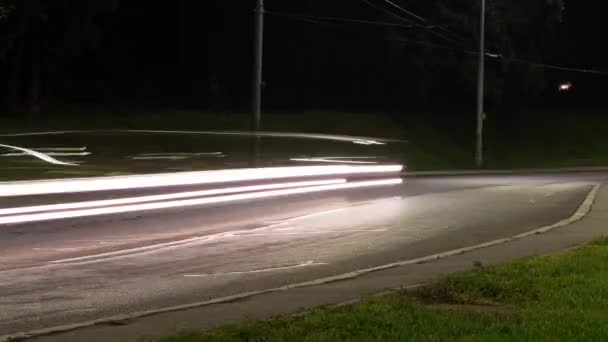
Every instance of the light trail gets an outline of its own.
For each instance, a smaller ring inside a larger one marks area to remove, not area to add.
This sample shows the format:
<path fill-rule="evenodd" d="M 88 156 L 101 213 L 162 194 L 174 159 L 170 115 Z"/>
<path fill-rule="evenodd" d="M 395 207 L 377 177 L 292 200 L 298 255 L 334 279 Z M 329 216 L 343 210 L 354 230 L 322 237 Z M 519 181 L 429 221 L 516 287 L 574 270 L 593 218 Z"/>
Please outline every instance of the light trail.
<path fill-rule="evenodd" d="M 291 158 L 290 161 L 299 162 L 327 163 L 346 164 L 358 164 L 365 165 L 378 164 L 378 162 L 372 161 L 362 161 L 363 159 L 367 160 L 376 159 L 375 157 L 317 157 L 313 158 Z M 348 160 L 353 159 L 355 160 Z"/>
<path fill-rule="evenodd" d="M 187 156 L 143 156 L 141 157 L 132 157 L 129 159 L 136 160 L 183 160 L 191 158 Z"/>
<path fill-rule="evenodd" d="M 353 164 L 364 165 L 377 164 L 377 162 L 354 161 L 338 160 L 329 159 L 317 158 L 293 158 L 289 161 L 300 162 L 321 163 L 326 163 L 347 164 Z"/>
<path fill-rule="evenodd" d="M 46 154 L 38 152 L 33 150 L 15 146 L 7 145 L 0 144 L 0 147 L 2 147 L 18 151 L 32 156 L 48 163 L 56 165 L 71 166 L 77 166 L 77 164 L 62 162 Z"/>
<path fill-rule="evenodd" d="M 66 210 L 100 207 L 140 203 L 181 199 L 186 198 L 210 196 L 237 193 L 300 187 L 340 184 L 346 183 L 345 179 L 284 183 L 228 188 L 176 193 L 172 194 L 133 197 L 118 199 L 78 202 L 57 204 L 33 206 L 12 208 L 0 209 L 0 216 L 49 211 Z"/>
<path fill-rule="evenodd" d="M 101 208 L 76 210 L 57 212 L 20 215 L 0 217 L 0 225 L 23 223 L 28 223 L 53 220 L 106 215 L 176 208 L 183 208 L 211 204 L 220 204 L 246 200 L 270 198 L 301 194 L 306 194 L 329 191 L 375 187 L 401 184 L 404 180 L 398 179 L 380 180 L 318 186 L 266 191 L 251 193 L 201 198 L 185 200 L 139 204 L 121 206 Z"/>
<path fill-rule="evenodd" d="M 207 155 L 212 156 L 218 156 L 223 155 L 223 152 L 213 152 L 193 153 L 186 153 L 178 152 L 172 153 L 169 152 L 165 153 L 147 153 L 138 155 L 137 157 L 140 156 L 203 156 Z"/>
<path fill-rule="evenodd" d="M 328 176 L 342 176 L 366 174 L 400 173 L 404 167 L 400 165 L 382 165 L 366 166 L 336 165 L 334 166 L 312 166 L 242 169 L 171 173 L 93 178 L 80 178 L 74 179 L 8 182 L 0 183 L 0 197 L 51 194 L 74 193 L 100 191 L 138 189 L 171 186 L 195 185 L 268 180 L 274 180 L 303 177 Z"/>
<path fill-rule="evenodd" d="M 45 152 L 44 154 L 47 156 L 87 156 L 93 154 L 89 152 Z M 28 156 L 32 154 L 28 153 L 25 153 L 19 152 L 21 153 L 8 153 L 0 155 L 0 156 L 7 157 L 11 157 Z"/>
<path fill-rule="evenodd" d="M 74 130 L 72 131 L 56 131 L 40 132 L 24 133 L 0 134 L 0 137 L 13 137 L 34 136 L 55 135 L 78 134 L 129 133 L 152 134 L 166 134 L 189 135 L 229 136 L 236 136 L 249 137 L 253 136 L 275 138 L 285 138 L 306 139 L 325 140 L 341 142 L 348 142 L 365 145 L 385 145 L 386 143 L 399 142 L 403 143 L 407 141 L 395 139 L 385 139 L 355 136 L 341 135 L 317 134 L 296 133 L 282 132 L 256 132 L 256 133 L 241 131 L 181 131 L 159 130 L 94 130 L 90 131 L 82 130 Z"/>

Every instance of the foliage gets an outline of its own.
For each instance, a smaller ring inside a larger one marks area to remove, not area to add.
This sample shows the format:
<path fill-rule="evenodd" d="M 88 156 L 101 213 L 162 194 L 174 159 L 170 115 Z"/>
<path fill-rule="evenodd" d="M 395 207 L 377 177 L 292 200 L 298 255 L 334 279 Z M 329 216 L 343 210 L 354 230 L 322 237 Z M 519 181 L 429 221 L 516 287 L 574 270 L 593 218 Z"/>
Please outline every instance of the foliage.
<path fill-rule="evenodd" d="M 253 3 L 222 1 L 203 2 L 183 0 L 162 5 L 153 2 L 125 3 L 118 8 L 118 0 L 0 0 L 0 57 L 0 67 L 14 74 L 7 83 L 31 73 L 35 43 L 40 42 L 45 67 L 42 73 L 48 94 L 66 98 L 75 97 L 73 88 L 64 88 L 72 75 L 85 86 L 82 97 L 101 98 L 100 89 L 111 94 L 147 92 L 147 99 L 158 94 L 175 97 L 190 107 L 217 108 L 244 108 L 250 97 L 252 18 Z M 265 50 L 265 103 L 277 107 L 317 108 L 326 105 L 332 108 L 372 108 L 376 110 L 408 110 L 445 105 L 469 109 L 474 102 L 476 80 L 479 13 L 479 0 L 396 0 L 392 1 L 426 19 L 421 21 L 380 0 L 302 0 L 293 2 L 267 1 L 268 8 Z M 539 63 L 555 62 L 563 53 L 566 43 L 561 35 L 564 0 L 487 0 L 488 51 L 504 58 L 488 58 L 487 95 L 490 107 L 532 101 L 545 92 L 554 75 L 542 68 L 521 62 L 517 58 Z M 301 19 L 299 15 L 328 16 L 387 22 L 403 26 L 364 25 L 337 21 Z M 95 63 L 116 72 L 118 81 L 102 73 L 99 85 L 89 78 L 90 67 Z M 111 37 L 110 48 L 97 49 L 104 35 Z M 130 33 L 136 45 L 116 43 Z M 272 15 L 273 11 L 296 14 L 289 18 Z M 7 86 L 0 83 L 0 89 L 21 89 L 25 86 Z M 110 25 L 110 21 L 120 23 L 120 30 Z M 96 56 L 90 51 L 99 51 L 104 56 Z M 32 80 L 21 81 L 27 87 Z M 142 64 L 150 66 L 141 71 Z"/>
<path fill-rule="evenodd" d="M 0 23 L 0 55 L 7 69 L 13 73 L 12 82 L 22 83 L 25 76 L 30 75 L 39 78 L 46 76 L 47 80 L 29 80 L 26 84 L 31 87 L 35 82 L 43 82 L 53 84 L 53 76 L 60 78 L 59 72 L 71 63 L 69 59 L 84 50 L 95 48 L 100 39 L 101 32 L 98 20 L 100 15 L 114 11 L 118 5 L 118 0 L 83 0 L 79 1 L 61 0 L 3 0 L 0 4 L 0 11 L 3 15 L 4 20 Z M 42 64 L 42 70 L 34 72 L 38 64 Z M 9 88 L 19 88 L 19 85 L 9 84 Z M 29 61 L 31 65 L 24 65 L 23 60 Z"/>

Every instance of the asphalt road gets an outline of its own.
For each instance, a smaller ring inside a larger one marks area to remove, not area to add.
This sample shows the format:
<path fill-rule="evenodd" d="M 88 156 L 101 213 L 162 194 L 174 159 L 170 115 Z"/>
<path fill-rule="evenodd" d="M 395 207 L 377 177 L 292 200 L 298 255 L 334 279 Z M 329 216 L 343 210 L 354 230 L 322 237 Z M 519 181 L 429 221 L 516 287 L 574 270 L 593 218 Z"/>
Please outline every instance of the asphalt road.
<path fill-rule="evenodd" d="M 229 204 L 90 218 L 0 227 L 0 335 L 72 323 L 120 314 L 195 302 L 248 291 L 277 287 L 432 254 L 514 235 L 556 222 L 573 214 L 591 189 L 591 185 L 608 179 L 607 173 L 574 173 L 563 175 L 477 176 L 406 179 L 400 186 L 330 192 Z"/>

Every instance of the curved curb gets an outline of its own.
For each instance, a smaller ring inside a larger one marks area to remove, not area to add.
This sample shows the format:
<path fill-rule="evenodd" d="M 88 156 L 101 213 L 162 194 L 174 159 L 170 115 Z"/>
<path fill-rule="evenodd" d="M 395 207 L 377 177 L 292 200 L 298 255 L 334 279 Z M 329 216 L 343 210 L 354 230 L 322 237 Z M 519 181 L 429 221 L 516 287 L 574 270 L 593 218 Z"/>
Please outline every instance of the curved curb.
<path fill-rule="evenodd" d="M 264 290 L 247 292 L 200 302 L 169 307 L 161 309 L 144 311 L 131 314 L 119 315 L 78 323 L 0 336 L 0 342 L 7 342 L 66 332 L 97 325 L 114 324 L 148 316 L 202 307 L 217 304 L 231 302 L 269 293 L 285 291 L 292 289 L 316 286 L 334 282 L 352 279 L 375 272 L 403 266 L 426 263 L 483 249 L 547 232 L 573 224 L 588 215 L 592 208 L 593 204 L 602 185 L 597 183 L 575 213 L 569 218 L 560 221 L 554 224 L 508 238 L 500 239 L 473 246 L 453 250 L 428 256 L 355 271 L 335 276 L 323 278 L 311 281 Z"/>
<path fill-rule="evenodd" d="M 515 176 L 520 175 L 559 174 L 579 173 L 590 172 L 608 172 L 608 166 L 599 166 L 597 167 L 578 167 L 556 168 L 543 168 L 502 170 L 498 169 L 494 170 L 489 169 L 473 170 L 460 170 L 426 171 L 405 171 L 404 175 L 411 178 L 451 177 L 464 176 Z"/>

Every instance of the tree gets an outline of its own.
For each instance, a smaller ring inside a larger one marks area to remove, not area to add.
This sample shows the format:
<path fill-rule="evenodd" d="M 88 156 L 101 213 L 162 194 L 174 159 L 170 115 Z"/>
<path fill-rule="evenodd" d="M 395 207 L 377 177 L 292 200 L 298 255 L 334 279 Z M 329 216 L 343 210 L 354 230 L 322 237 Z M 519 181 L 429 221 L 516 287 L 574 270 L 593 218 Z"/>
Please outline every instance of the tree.
<path fill-rule="evenodd" d="M 5 100 L 10 105 L 15 105 L 23 98 L 27 98 L 27 106 L 32 113 L 40 112 L 40 100 L 46 87 L 51 87 L 58 77 L 56 72 L 69 63 L 70 58 L 84 50 L 95 48 L 100 38 L 99 23 L 97 18 L 116 9 L 118 5 L 118 0 L 82 0 L 78 1 L 60 0 L 0 0 L 0 10 L 4 19 L 0 24 L 0 54 L 3 58 L 0 62 L 10 73 Z"/>
<path fill-rule="evenodd" d="M 0 20 L 7 20 L 14 8 L 14 4 L 10 1 L 6 0 L 2 0 L 1 2 L 0 0 Z"/>
<path fill-rule="evenodd" d="M 562 22 L 565 5 L 564 0 L 488 0 L 487 7 L 487 32 L 488 52 L 502 56 L 502 59 L 495 59 L 496 63 L 490 63 L 488 73 L 488 97 L 496 103 L 504 103 L 508 97 L 537 97 L 546 87 L 545 74 L 543 69 L 530 63 L 521 63 L 521 58 L 536 63 L 542 63 L 551 59 L 562 43 L 558 37 L 559 27 Z M 476 6 L 471 6 L 471 0 L 434 1 L 436 8 L 431 13 L 438 13 L 433 21 L 445 23 L 462 33 L 472 41 L 477 41 L 478 33 L 478 25 L 479 1 L 475 1 Z M 473 70 L 468 70 L 467 73 L 474 74 Z"/>

